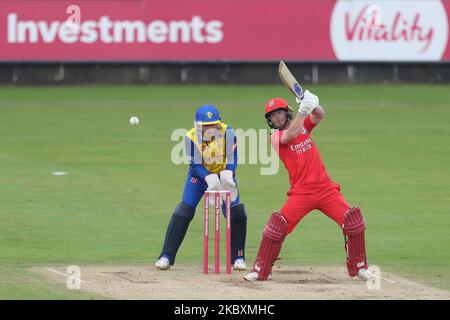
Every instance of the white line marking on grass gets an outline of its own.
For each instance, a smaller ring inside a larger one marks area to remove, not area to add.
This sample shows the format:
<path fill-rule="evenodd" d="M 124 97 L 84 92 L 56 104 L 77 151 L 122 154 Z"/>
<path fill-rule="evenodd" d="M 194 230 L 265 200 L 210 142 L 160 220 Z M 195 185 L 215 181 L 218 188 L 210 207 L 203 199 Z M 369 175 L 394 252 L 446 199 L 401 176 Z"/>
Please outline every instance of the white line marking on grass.
<path fill-rule="evenodd" d="M 56 171 L 52 173 L 54 176 L 64 176 L 68 174 L 67 172 L 61 171 Z"/>
<path fill-rule="evenodd" d="M 74 277 L 73 275 L 69 275 L 65 273 L 60 272 L 56 270 L 49 268 L 47 268 L 48 271 L 53 272 L 60 275 L 67 277 L 67 278 L 72 277 L 76 279 L 77 280 L 78 280 L 83 283 L 89 283 L 85 281 L 80 279 L 81 278 Z"/>

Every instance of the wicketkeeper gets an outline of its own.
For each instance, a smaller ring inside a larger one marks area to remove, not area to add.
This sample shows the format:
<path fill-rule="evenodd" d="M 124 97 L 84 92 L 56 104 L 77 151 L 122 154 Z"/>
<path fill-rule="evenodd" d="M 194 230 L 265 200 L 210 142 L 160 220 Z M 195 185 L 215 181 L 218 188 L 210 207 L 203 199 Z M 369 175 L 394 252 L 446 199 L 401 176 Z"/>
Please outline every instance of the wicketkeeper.
<path fill-rule="evenodd" d="M 218 110 L 212 105 L 204 105 L 199 107 L 195 115 L 194 126 L 185 136 L 185 146 L 190 165 L 181 202 L 176 206 L 166 232 L 163 248 L 155 267 L 164 271 L 174 264 L 177 252 L 183 240 L 189 225 L 194 216 L 196 207 L 207 189 L 219 191 L 226 190 L 231 192 L 231 261 L 235 270 L 246 270 L 245 249 L 247 218 L 244 204 L 240 200 L 235 173 L 237 165 L 237 144 L 234 130 L 228 125 L 222 122 Z M 226 213 L 225 203 L 221 199 L 223 215 Z M 210 197 L 210 203 L 214 204 L 214 197 Z"/>
<path fill-rule="evenodd" d="M 350 206 L 340 192 L 340 185 L 329 178 L 318 150 L 311 138 L 310 134 L 324 116 L 324 110 L 319 104 L 319 98 L 307 90 L 302 100 L 296 100 L 299 105 L 298 114 L 293 118 L 292 110 L 288 105 L 286 101 L 280 98 L 274 98 L 268 101 L 265 106 L 265 117 L 270 128 L 276 129 L 271 137 L 271 143 L 288 171 L 290 183 L 290 189 L 287 194 L 289 198 L 279 212 L 272 213 L 267 224 L 264 229 L 263 236 L 252 272 L 243 277 L 250 281 L 261 280 L 267 280 L 272 271 L 272 267 L 279 255 L 283 242 L 286 237 L 308 213 L 315 209 L 319 210 L 336 222 L 343 231 L 347 258 L 346 263 L 350 277 L 358 276 L 365 281 L 369 275 L 366 255 L 364 234 L 365 224 L 359 208 Z"/>

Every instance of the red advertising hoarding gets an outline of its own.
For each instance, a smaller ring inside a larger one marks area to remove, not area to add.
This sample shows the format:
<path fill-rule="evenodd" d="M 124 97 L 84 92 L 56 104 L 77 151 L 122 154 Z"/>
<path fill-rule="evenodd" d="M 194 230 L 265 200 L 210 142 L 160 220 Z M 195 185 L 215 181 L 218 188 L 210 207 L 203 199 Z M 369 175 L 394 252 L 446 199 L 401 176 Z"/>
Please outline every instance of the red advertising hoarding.
<path fill-rule="evenodd" d="M 54 0 L 1 0 L 0 5 L 0 61 L 262 61 L 283 59 L 297 61 L 450 61 L 450 51 L 448 44 L 448 16 L 450 12 L 450 0 L 403 0 L 381 1 L 317 0 L 229 0 L 225 1 L 207 0 L 107 0 L 58 1 Z"/>

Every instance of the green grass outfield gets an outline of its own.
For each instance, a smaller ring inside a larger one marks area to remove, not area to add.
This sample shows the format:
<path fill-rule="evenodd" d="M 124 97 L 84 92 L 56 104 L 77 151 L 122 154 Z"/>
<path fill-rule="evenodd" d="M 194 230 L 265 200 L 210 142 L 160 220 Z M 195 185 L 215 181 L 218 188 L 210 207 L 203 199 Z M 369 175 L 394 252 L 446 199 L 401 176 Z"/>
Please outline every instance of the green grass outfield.
<path fill-rule="evenodd" d="M 165 231 L 173 209 L 180 200 L 188 166 L 172 164 L 170 156 L 172 147 L 171 134 L 176 127 L 190 129 L 197 106 L 204 103 L 216 103 L 224 121 L 236 128 L 266 129 L 263 113 L 264 102 L 273 96 L 282 96 L 294 102 L 288 91 L 280 86 L 238 86 L 66 87 L 0 88 L 0 298 L 99 298 L 90 294 L 66 289 L 63 285 L 51 285 L 29 271 L 32 266 L 100 264 L 153 264 L 161 248 Z M 438 288 L 450 289 L 450 133 L 450 87 L 433 85 L 325 85 L 312 87 L 328 114 L 313 134 L 330 176 L 342 185 L 342 191 L 349 202 L 360 206 L 367 222 L 367 247 L 369 263 Z M 260 240 L 262 229 L 271 211 L 280 207 L 285 200 L 288 182 L 284 166 L 275 176 L 260 176 L 260 165 L 239 165 L 237 174 L 242 199 L 248 210 L 248 264 L 252 264 Z M 285 241 L 280 264 L 344 264 L 343 240 L 340 229 L 320 212 L 312 212 Z M 200 207 L 177 257 L 177 263 L 202 263 L 202 211 Z M 127 121 L 133 113 L 142 119 L 139 127 L 131 127 Z M 53 171 L 68 171 L 68 176 L 52 176 Z"/>

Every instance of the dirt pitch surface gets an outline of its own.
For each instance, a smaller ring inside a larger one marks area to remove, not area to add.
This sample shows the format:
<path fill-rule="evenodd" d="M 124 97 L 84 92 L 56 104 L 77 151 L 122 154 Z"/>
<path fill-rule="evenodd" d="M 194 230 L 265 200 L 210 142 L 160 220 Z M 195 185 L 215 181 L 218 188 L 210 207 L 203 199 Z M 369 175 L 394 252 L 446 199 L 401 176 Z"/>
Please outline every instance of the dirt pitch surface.
<path fill-rule="evenodd" d="M 211 269 L 209 275 L 202 274 L 202 269 L 198 266 L 177 265 L 169 270 L 161 271 L 147 265 L 129 265 L 103 266 L 81 266 L 81 289 L 113 299 L 145 299 L 154 300 L 161 299 L 165 300 L 178 299 L 229 299 L 233 300 L 270 299 L 274 300 L 285 299 L 436 299 L 450 299 L 450 291 L 435 289 L 392 274 L 381 273 L 380 289 L 369 289 L 366 283 L 356 278 L 348 278 L 345 267 L 308 267 L 300 266 L 278 267 L 274 268 L 273 279 L 269 281 L 259 282 L 247 282 L 241 277 L 246 273 L 234 271 L 229 275 L 223 273 L 217 276 Z M 35 267 L 33 270 L 45 276 L 51 282 L 64 284 L 68 280 L 65 275 L 66 267 Z"/>

